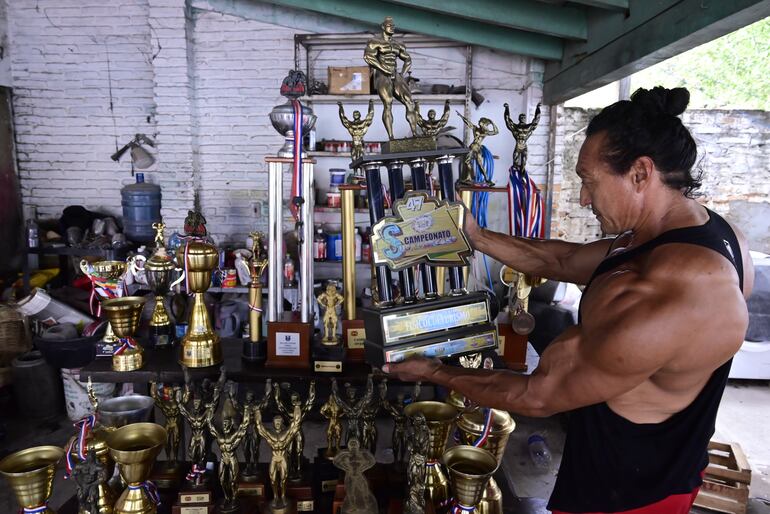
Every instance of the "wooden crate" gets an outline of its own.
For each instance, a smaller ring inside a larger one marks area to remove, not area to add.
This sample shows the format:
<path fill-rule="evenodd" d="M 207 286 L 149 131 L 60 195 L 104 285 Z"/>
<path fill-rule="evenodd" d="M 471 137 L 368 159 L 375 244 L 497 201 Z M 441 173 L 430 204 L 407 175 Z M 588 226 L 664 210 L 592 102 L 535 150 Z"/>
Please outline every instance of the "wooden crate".
<path fill-rule="evenodd" d="M 708 446 L 709 464 L 705 471 L 704 482 L 693 505 L 711 510 L 733 514 L 746 514 L 749 493 L 749 485 L 751 481 L 751 470 L 748 462 L 740 446 L 736 443 L 727 444 L 711 441 Z"/>

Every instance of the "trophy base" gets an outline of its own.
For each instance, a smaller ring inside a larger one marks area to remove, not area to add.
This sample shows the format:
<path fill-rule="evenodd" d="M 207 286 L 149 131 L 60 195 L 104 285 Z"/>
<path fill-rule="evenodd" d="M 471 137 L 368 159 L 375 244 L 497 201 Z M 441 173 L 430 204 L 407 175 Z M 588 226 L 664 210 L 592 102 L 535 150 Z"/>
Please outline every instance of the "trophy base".
<path fill-rule="evenodd" d="M 306 369 L 310 368 L 310 343 L 314 329 L 311 323 L 300 322 L 299 313 L 284 313 L 280 321 L 268 322 L 268 334 L 266 367 L 277 367 Z"/>
<path fill-rule="evenodd" d="M 266 488 L 265 484 L 262 480 L 258 480 L 256 475 L 253 480 L 249 480 L 245 477 L 242 477 L 238 484 L 238 497 L 245 497 L 264 498 L 266 495 Z"/>
<path fill-rule="evenodd" d="M 112 360 L 112 370 L 120 372 L 139 370 L 143 365 L 143 351 L 140 345 L 135 348 L 129 348 L 119 355 L 113 355 Z"/>
<path fill-rule="evenodd" d="M 380 308 L 376 307 L 367 307 L 360 310 L 363 315 L 366 329 L 365 349 L 367 362 L 373 366 L 380 367 L 387 362 L 399 362 L 411 356 L 423 356 L 431 358 L 443 358 L 479 352 L 484 349 L 497 347 L 497 335 L 495 327 L 491 320 L 488 294 L 484 292 L 475 292 L 461 295 L 444 297 L 413 303 Z"/>
<path fill-rule="evenodd" d="M 287 483 L 287 496 L 293 500 L 296 506 L 295 508 L 297 513 L 302 512 L 313 512 L 315 509 L 315 501 L 313 493 L 312 482 L 308 480 L 307 474 L 298 481 L 294 482 L 290 479 Z"/>
<path fill-rule="evenodd" d="M 178 497 L 177 501 L 172 508 L 172 514 L 186 514 L 190 513 L 211 514 L 215 512 L 215 506 L 213 500 L 213 495 L 211 491 L 189 490 L 191 491 L 180 491 Z"/>
<path fill-rule="evenodd" d="M 161 461 L 156 461 L 149 479 L 160 489 L 175 489 L 180 482 L 183 476 L 182 470 L 179 462 Z"/>
<path fill-rule="evenodd" d="M 333 373 L 341 373 L 343 369 L 343 363 L 345 359 L 345 349 L 339 341 L 332 345 L 326 344 L 322 341 L 314 341 L 312 347 L 311 352 L 314 371 L 318 372 Z"/>
<path fill-rule="evenodd" d="M 518 371 L 527 371 L 526 357 L 528 336 L 515 333 L 511 325 L 510 312 L 500 312 L 497 318 L 497 323 L 499 338 L 499 345 L 498 352 L 508 369 Z"/>
<path fill-rule="evenodd" d="M 263 362 L 267 357 L 267 341 L 265 340 L 254 342 L 248 339 L 244 339 L 242 346 L 242 358 L 247 361 L 252 362 Z"/>
<path fill-rule="evenodd" d="M 416 137 L 397 139 L 393 139 L 383 143 L 382 149 L 382 153 L 399 153 L 437 150 L 437 142 L 436 138 L 424 136 L 420 136 Z"/>
<path fill-rule="evenodd" d="M 332 460 L 334 456 L 328 453 L 329 448 L 319 448 L 315 459 L 314 468 L 314 486 L 317 494 L 333 493 L 340 478 L 340 470 L 334 466 Z"/>
<path fill-rule="evenodd" d="M 363 320 L 360 319 L 342 320 L 343 346 L 346 352 L 345 358 L 349 362 L 365 362 L 365 332 Z"/>
<path fill-rule="evenodd" d="M 181 350 L 180 363 L 189 368 L 199 368 L 213 366 L 221 363 L 223 359 L 219 336 L 213 333 L 196 334 L 192 334 L 188 331 L 181 341 Z"/>
<path fill-rule="evenodd" d="M 176 331 L 174 325 L 170 323 L 169 324 L 153 326 L 155 325 L 150 324 L 149 331 L 149 337 L 150 347 L 157 349 L 168 349 L 172 348 L 175 341 L 175 335 Z"/>
<path fill-rule="evenodd" d="M 272 500 L 269 502 L 264 502 L 260 504 L 258 512 L 265 514 L 297 514 L 297 505 L 295 501 L 290 498 L 286 498 L 284 504 L 280 505 L 274 505 Z"/>

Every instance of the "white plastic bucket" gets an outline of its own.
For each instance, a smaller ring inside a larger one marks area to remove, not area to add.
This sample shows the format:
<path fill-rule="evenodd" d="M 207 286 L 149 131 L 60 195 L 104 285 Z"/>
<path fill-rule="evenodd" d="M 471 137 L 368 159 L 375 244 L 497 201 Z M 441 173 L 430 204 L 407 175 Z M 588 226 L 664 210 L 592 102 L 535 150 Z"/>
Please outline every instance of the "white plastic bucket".
<path fill-rule="evenodd" d="M 79 378 L 80 372 L 80 368 L 70 369 L 62 367 L 61 372 L 67 414 L 70 420 L 77 421 L 93 413 L 91 404 L 89 400 L 86 387 L 86 383 L 81 382 Z M 92 386 L 97 399 L 101 401 L 114 396 L 115 384 L 111 383 L 93 383 Z"/>

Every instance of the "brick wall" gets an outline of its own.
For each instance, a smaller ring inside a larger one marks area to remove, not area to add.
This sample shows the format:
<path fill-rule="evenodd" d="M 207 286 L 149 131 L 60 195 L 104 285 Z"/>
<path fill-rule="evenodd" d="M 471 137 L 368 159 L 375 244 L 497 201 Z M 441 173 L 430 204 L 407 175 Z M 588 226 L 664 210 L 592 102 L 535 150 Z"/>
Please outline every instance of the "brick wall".
<path fill-rule="evenodd" d="M 293 34 L 300 32 L 357 32 L 375 29 L 337 18 L 245 0 L 125 0 L 112 6 L 78 0 L 39 0 L 35 2 L 7 2 L 10 62 L 23 201 L 47 217 L 58 217 L 65 206 L 75 204 L 119 215 L 121 185 L 132 182 L 129 155 L 117 164 L 108 157 L 139 131 L 157 140 L 157 163 L 145 172 L 147 181 L 162 185 L 164 217 L 170 229 L 179 229 L 188 209 L 199 206 L 209 221 L 209 228 L 219 240 L 242 241 L 249 229 L 264 228 L 266 177 L 264 157 L 280 148 L 283 139 L 270 126 L 267 113 L 283 99 L 276 92 L 294 57 Z M 486 99 L 479 109 L 472 108 L 472 120 L 490 116 L 498 126 L 501 134 L 486 141 L 496 156 L 497 182 L 504 183 L 513 141 L 502 120 L 502 103 L 509 102 L 513 114 L 526 111 L 530 119 L 542 92 L 543 62 L 478 48 L 474 50 L 473 85 Z M 464 51 L 414 49 L 413 73 L 425 82 L 464 83 Z M 544 182 L 547 147 L 548 111 L 544 109 L 540 127 L 530 141 L 530 169 L 539 182 Z M 332 137 L 341 130 L 334 106 L 316 106 L 319 138 Z M 504 198 L 494 198 L 491 211 L 492 226 L 506 230 Z M 313 64 L 320 71 L 331 63 L 354 64 L 344 56 L 326 53 Z M 347 162 L 319 159 L 317 175 L 321 184 L 329 167 L 345 167 Z M 381 139 L 383 132 L 378 109 L 370 138 Z M 398 105 L 394 110 L 397 132 L 402 114 Z M 450 124 L 461 129 L 462 121 L 453 113 Z"/>
<path fill-rule="evenodd" d="M 699 201 L 724 216 L 742 229 L 748 238 L 752 249 L 770 253 L 770 153 L 766 150 L 770 135 L 770 113 L 763 111 L 729 110 L 690 110 L 683 115 L 683 122 L 691 131 L 698 146 L 698 165 L 703 171 L 703 186 L 700 191 Z M 578 151 L 585 137 L 584 131 L 590 120 L 598 111 L 567 107 L 559 117 L 562 164 L 556 169 L 561 177 L 560 193 L 554 203 L 553 236 L 579 242 L 596 239 L 601 236 L 600 228 L 590 210 L 579 206 L 579 182 L 574 172 Z"/>

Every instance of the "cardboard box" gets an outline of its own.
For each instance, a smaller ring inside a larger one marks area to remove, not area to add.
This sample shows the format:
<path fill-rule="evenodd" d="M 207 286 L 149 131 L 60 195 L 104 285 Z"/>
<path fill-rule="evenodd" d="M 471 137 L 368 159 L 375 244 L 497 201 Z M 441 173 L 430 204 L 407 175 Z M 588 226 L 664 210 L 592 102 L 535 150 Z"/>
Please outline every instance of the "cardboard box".
<path fill-rule="evenodd" d="M 328 76 L 329 94 L 366 95 L 370 94 L 370 71 L 368 66 L 359 66 L 355 67 L 328 67 Z"/>

